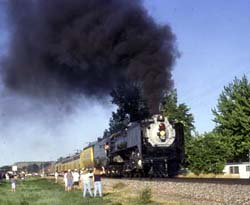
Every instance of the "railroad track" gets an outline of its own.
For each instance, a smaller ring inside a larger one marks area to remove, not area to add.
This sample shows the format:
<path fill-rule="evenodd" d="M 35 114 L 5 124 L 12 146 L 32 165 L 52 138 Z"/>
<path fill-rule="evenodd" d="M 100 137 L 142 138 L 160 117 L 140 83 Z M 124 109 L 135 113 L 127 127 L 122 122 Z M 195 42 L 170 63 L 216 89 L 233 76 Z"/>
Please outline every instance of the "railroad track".
<path fill-rule="evenodd" d="M 185 183 L 210 183 L 215 184 L 240 185 L 250 185 L 250 179 L 246 179 L 230 178 L 186 178 L 182 177 L 170 178 L 129 178 L 125 177 L 119 178 L 113 177 L 115 178 L 109 177 L 105 177 L 103 178 L 112 179 L 122 179 L 134 181 L 144 181 L 151 182 L 149 181 L 155 182 L 159 181 L 161 182 L 166 181 L 166 182 Z M 63 177 L 59 177 L 62 181 L 63 179 Z M 54 177 L 49 177 L 50 179 L 54 179 Z"/>
<path fill-rule="evenodd" d="M 180 183 L 206 183 L 221 184 L 236 185 L 234 184 L 241 185 L 250 185 L 250 179 L 244 179 L 226 178 L 151 178 L 153 179 L 147 178 L 120 178 L 123 179 L 129 180 L 144 181 L 149 181 L 147 182 L 154 181 L 162 181 Z"/>

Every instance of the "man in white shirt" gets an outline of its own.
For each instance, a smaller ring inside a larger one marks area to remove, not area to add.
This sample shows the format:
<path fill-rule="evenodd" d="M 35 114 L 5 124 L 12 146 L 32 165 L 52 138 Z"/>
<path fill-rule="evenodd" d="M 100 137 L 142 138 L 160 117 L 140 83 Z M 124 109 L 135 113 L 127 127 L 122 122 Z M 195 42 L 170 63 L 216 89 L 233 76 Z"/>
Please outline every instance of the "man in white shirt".
<path fill-rule="evenodd" d="M 75 169 L 75 171 L 73 173 L 73 184 L 74 182 L 73 187 L 75 190 L 79 185 L 79 174 L 77 169 Z"/>
<path fill-rule="evenodd" d="M 81 173 L 81 176 L 80 176 L 82 184 L 83 184 L 83 197 L 86 197 L 86 192 L 88 191 L 91 197 L 93 197 L 93 195 L 91 190 L 90 181 L 90 177 L 94 176 L 93 175 L 93 173 L 89 173 L 87 170 L 83 170 Z"/>

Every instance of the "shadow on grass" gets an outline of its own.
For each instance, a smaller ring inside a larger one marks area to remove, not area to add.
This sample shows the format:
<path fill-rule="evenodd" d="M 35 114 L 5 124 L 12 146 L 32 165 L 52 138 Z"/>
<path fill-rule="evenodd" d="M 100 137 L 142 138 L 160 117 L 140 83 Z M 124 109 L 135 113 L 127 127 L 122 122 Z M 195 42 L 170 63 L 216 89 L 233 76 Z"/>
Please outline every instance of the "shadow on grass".
<path fill-rule="evenodd" d="M 103 196 L 106 197 L 112 195 L 110 192 L 106 192 L 108 193 L 104 193 Z"/>
<path fill-rule="evenodd" d="M 112 205 L 111 200 L 102 198 L 103 197 L 85 197 L 87 198 L 83 198 L 83 204 L 86 205 Z"/>

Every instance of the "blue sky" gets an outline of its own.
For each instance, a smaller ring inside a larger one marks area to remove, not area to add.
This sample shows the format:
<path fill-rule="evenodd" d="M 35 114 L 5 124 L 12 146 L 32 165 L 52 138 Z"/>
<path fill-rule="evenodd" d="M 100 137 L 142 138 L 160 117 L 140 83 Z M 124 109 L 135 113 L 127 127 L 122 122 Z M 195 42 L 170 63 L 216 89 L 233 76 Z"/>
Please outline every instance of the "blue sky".
<path fill-rule="evenodd" d="M 145 4 L 150 14 L 154 17 L 156 21 L 162 24 L 169 23 L 177 37 L 178 47 L 181 53 L 181 58 L 178 60 L 174 70 L 173 76 L 178 93 L 180 103 L 185 102 L 191 109 L 191 113 L 193 113 L 195 118 L 195 125 L 199 133 L 212 130 L 214 126 L 211 109 L 215 107 L 219 96 L 223 89 L 223 87 L 233 80 L 235 76 L 240 78 L 245 73 L 249 78 L 250 72 L 250 14 L 249 10 L 250 6 L 250 1 L 246 0 L 234 1 L 219 0 L 205 1 L 193 0 L 185 1 L 177 0 L 173 1 L 167 0 L 146 0 Z"/>
<path fill-rule="evenodd" d="M 240 78 L 244 73 L 250 78 L 250 14 L 249 10 L 250 6 L 250 1 L 246 0 L 232 1 L 234 0 L 216 0 L 207 1 L 193 0 L 185 1 L 177 0 L 173 1 L 167 0 L 144 0 L 144 4 L 150 15 L 160 24 L 169 24 L 176 36 L 178 46 L 181 56 L 177 61 L 174 69 L 173 76 L 178 94 L 179 103 L 186 103 L 191 109 L 191 113 L 194 114 L 196 130 L 200 133 L 213 130 L 214 125 L 212 121 L 213 117 L 210 110 L 216 106 L 219 95 L 222 91 L 224 86 L 233 80 L 235 76 Z M 0 149 L 1 153 L 0 166 L 6 164 L 10 164 L 16 161 L 33 160 L 54 160 L 59 157 L 73 152 L 77 149 L 81 149 L 87 143 L 102 135 L 104 129 L 108 127 L 108 122 L 112 109 L 115 109 L 110 105 L 105 107 L 101 105 L 79 100 L 77 108 L 74 113 L 68 116 L 62 116 L 59 111 L 48 105 L 41 105 L 41 111 L 34 110 L 34 105 L 40 102 L 32 101 L 12 93 L 7 93 L 0 81 Z M 7 47 L 7 32 L 4 23 L 4 13 L 0 11 L 0 55 L 5 54 Z M 15 120 L 7 117 L 10 115 L 16 116 Z M 23 109 L 16 109 L 21 104 Z M 11 110 L 10 114 L 5 110 Z M 30 127 L 30 121 L 32 121 L 32 127 Z M 52 114 L 51 110 L 56 110 Z"/>

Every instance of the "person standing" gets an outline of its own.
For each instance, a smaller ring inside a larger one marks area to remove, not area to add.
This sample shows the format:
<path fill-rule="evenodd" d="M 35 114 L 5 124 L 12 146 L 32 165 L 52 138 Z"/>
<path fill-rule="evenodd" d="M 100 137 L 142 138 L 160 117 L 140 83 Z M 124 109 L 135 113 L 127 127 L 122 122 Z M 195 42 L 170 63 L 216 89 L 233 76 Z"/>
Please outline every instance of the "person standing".
<path fill-rule="evenodd" d="M 86 193 L 89 192 L 90 196 L 93 197 L 92 191 L 91 190 L 90 181 L 90 177 L 94 176 L 93 175 L 93 173 L 89 173 L 88 170 L 83 170 L 81 173 L 81 174 L 80 178 L 82 183 L 83 189 L 83 197 L 86 197 Z"/>
<path fill-rule="evenodd" d="M 77 169 L 75 169 L 75 171 L 73 173 L 73 188 L 76 189 L 79 185 L 79 174 Z"/>
<path fill-rule="evenodd" d="M 57 171 L 55 173 L 55 182 L 58 183 L 58 177 L 59 175 Z"/>
<path fill-rule="evenodd" d="M 93 172 L 94 176 L 94 194 L 95 198 L 97 196 L 97 192 L 99 192 L 99 196 L 102 197 L 102 188 L 101 179 L 101 175 L 105 173 L 104 167 L 100 168 L 101 167 L 95 167 Z"/>
<path fill-rule="evenodd" d="M 10 177 L 8 172 L 6 172 L 5 177 L 6 180 L 9 181 Z"/>
<path fill-rule="evenodd" d="M 68 170 L 68 172 L 66 176 L 67 180 L 67 191 L 71 191 L 73 183 L 73 176 L 71 170 Z"/>
<path fill-rule="evenodd" d="M 11 179 L 11 190 L 12 192 L 16 192 L 16 176 L 12 176 Z"/>
<path fill-rule="evenodd" d="M 67 172 L 65 170 L 64 175 L 64 179 L 65 187 L 65 191 L 67 191 L 67 184 L 68 186 L 67 177 Z"/>

